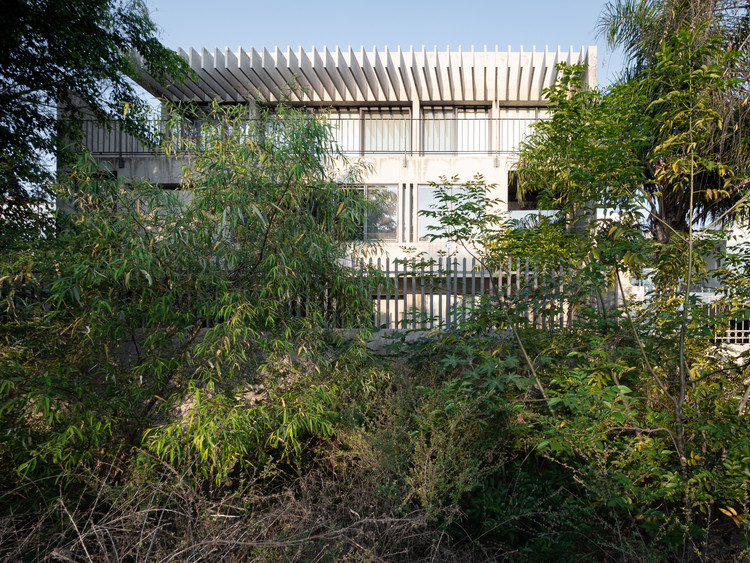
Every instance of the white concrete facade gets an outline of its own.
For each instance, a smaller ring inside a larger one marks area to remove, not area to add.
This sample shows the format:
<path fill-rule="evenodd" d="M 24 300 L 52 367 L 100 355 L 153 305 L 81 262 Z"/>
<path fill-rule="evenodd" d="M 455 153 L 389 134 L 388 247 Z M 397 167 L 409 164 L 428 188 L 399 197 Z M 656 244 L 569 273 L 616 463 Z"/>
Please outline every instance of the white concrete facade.
<path fill-rule="evenodd" d="M 587 65 L 584 78 L 588 87 L 596 87 L 596 46 L 585 49 L 503 50 L 410 50 L 297 49 L 179 50 L 200 80 L 161 86 L 145 73 L 137 80 L 153 94 L 175 102 L 204 104 L 214 101 L 247 105 L 251 115 L 256 104 L 272 107 L 281 102 L 327 112 L 340 147 L 349 157 L 365 159 L 373 171 L 364 182 L 373 189 L 383 185 L 393 199 L 388 218 L 396 227 L 374 236 L 383 240 L 390 258 L 401 256 L 404 245 L 433 254 L 445 245 L 424 241 L 425 223 L 417 212 L 429 204 L 429 183 L 457 175 L 464 182 L 479 174 L 496 187 L 493 196 L 508 202 L 508 179 L 520 141 L 525 137 L 532 122 L 545 116 L 543 90 L 556 82 L 559 63 Z M 180 163 L 142 149 L 132 140 L 113 140 L 93 130 L 89 137 L 100 139 L 90 146 L 103 165 L 124 177 L 143 178 L 166 184 L 180 184 Z"/>

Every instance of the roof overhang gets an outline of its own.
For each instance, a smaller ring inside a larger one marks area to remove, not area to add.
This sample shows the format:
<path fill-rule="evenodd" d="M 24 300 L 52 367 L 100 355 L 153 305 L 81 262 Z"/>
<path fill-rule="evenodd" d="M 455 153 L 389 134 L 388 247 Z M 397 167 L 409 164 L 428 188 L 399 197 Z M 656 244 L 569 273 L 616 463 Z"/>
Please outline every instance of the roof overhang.
<path fill-rule="evenodd" d="M 578 51 L 557 49 L 505 51 L 461 51 L 415 49 L 391 51 L 340 49 L 284 50 L 250 49 L 178 50 L 178 54 L 188 61 L 198 79 L 163 86 L 145 73 L 136 80 L 154 95 L 176 102 L 209 102 L 215 100 L 232 103 L 262 100 L 269 103 L 287 102 L 317 105 L 405 105 L 417 101 L 422 104 L 463 104 L 501 102 L 522 105 L 542 101 L 542 90 L 552 85 L 557 77 L 556 65 L 561 62 L 569 64 L 587 63 L 585 82 L 596 87 L 596 46 Z"/>

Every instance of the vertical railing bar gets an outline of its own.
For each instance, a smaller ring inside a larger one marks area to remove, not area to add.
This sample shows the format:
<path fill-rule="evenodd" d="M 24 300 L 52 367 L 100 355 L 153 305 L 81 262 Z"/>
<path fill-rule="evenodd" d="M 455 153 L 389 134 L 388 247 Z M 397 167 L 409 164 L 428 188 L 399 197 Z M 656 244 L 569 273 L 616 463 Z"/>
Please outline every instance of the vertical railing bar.
<path fill-rule="evenodd" d="M 524 289 L 526 295 L 527 303 L 531 303 L 532 301 L 529 297 L 529 287 L 530 265 L 530 261 L 528 257 L 525 258 Z M 529 321 L 532 321 L 533 311 L 529 311 L 527 308 L 526 317 Z M 533 327 L 533 322 L 531 322 L 531 323 Z"/>
<path fill-rule="evenodd" d="M 453 281 L 452 276 L 452 272 L 451 259 L 448 257 L 446 257 L 446 307 L 445 314 L 446 330 L 451 330 L 451 317 L 450 313 L 452 305 L 452 285 Z"/>
<path fill-rule="evenodd" d="M 452 262 L 451 271 L 451 277 L 452 281 L 451 288 L 451 300 L 452 302 L 450 319 L 451 321 L 451 328 L 455 328 L 458 320 L 456 312 L 457 300 L 457 281 L 458 283 L 457 274 L 458 262 L 455 257 Z"/>
<path fill-rule="evenodd" d="M 480 272 L 481 274 L 479 278 L 480 290 L 480 291 L 482 295 L 482 299 L 484 299 L 484 280 L 485 276 L 487 273 L 484 269 L 484 265 L 482 265 L 482 268 Z"/>
<path fill-rule="evenodd" d="M 445 314 L 446 330 L 450 330 L 451 326 L 450 311 L 451 307 L 452 289 L 452 284 L 451 275 L 452 271 L 450 266 L 451 262 L 450 258 L 446 258 L 446 309 Z"/>
<path fill-rule="evenodd" d="M 504 303 L 505 299 L 503 293 L 504 291 L 502 285 L 502 260 L 495 269 L 490 272 L 491 279 L 487 281 L 489 281 L 490 285 L 489 290 L 495 293 L 493 297 L 497 298 L 499 302 Z"/>
<path fill-rule="evenodd" d="M 390 293 L 391 289 L 390 274 L 390 267 L 389 258 L 386 258 L 385 268 L 386 288 L 385 303 L 386 313 L 385 311 L 386 319 L 386 328 L 390 330 Z"/>
<path fill-rule="evenodd" d="M 429 281 L 429 328 L 434 328 L 434 282 L 434 260 L 430 260 Z"/>
<path fill-rule="evenodd" d="M 411 272 L 411 306 L 408 311 L 411 311 L 412 320 L 411 321 L 411 327 L 416 330 L 417 326 L 417 316 L 416 312 L 417 306 L 417 274 L 416 269 L 412 267 Z M 406 302 L 404 302 L 404 308 L 406 308 Z"/>
<path fill-rule="evenodd" d="M 507 262 L 507 266 L 506 291 L 506 297 L 509 298 L 511 297 L 512 281 L 512 259 L 513 258 L 509 257 Z"/>
<path fill-rule="evenodd" d="M 466 323 L 466 293 L 467 295 L 466 286 L 467 277 L 466 274 L 466 263 L 467 265 L 466 257 L 463 257 L 463 283 L 462 292 L 463 294 L 461 315 L 462 323 Z"/>
<path fill-rule="evenodd" d="M 381 263 L 381 259 L 382 258 L 378 257 L 377 262 L 377 276 L 378 276 L 376 288 L 376 298 L 375 300 L 377 328 L 379 330 L 381 326 L 381 282 L 382 274 Z"/>
<path fill-rule="evenodd" d="M 364 320 L 368 323 L 369 327 L 374 331 L 375 327 L 375 317 L 373 309 L 373 278 L 371 277 L 373 260 L 369 257 L 366 263 L 364 257 L 361 260 L 363 278 L 367 280 L 361 297 L 368 306 L 365 313 L 366 317 Z M 359 328 L 362 323 L 357 319 L 353 320 L 358 326 L 352 328 Z M 361 317 L 362 313 L 358 311 L 357 317 Z"/>
<path fill-rule="evenodd" d="M 394 262 L 395 298 L 394 305 L 394 320 L 395 324 L 394 328 L 397 329 L 399 328 L 399 282 L 398 269 L 399 261 L 397 258 Z"/>
<path fill-rule="evenodd" d="M 334 298 L 334 305 L 333 326 L 338 326 L 343 329 L 346 321 L 346 317 L 349 317 L 349 322 L 355 325 L 351 328 L 361 328 L 363 322 L 371 323 L 372 316 L 370 314 L 368 319 L 361 319 L 362 311 L 358 306 L 356 309 L 356 316 L 352 317 L 346 313 L 346 307 L 342 307 L 343 311 L 339 312 L 338 298 Z M 366 289 L 369 285 L 369 280 L 365 279 L 365 259 L 360 257 L 359 261 L 360 299 L 364 298 L 366 294 Z"/>
<path fill-rule="evenodd" d="M 334 292 L 333 288 L 329 286 L 328 288 L 329 296 L 328 303 L 325 310 L 325 317 L 330 317 L 330 326 L 334 329 L 344 327 L 340 326 L 339 313 L 339 303 L 337 297 Z M 360 288 L 364 287 L 365 282 L 363 278 L 363 273 L 361 267 L 358 273 L 358 281 Z M 356 273 L 356 261 L 353 266 Z"/>
<path fill-rule="evenodd" d="M 424 329 L 428 327 L 426 327 L 425 311 L 426 307 L 425 302 L 425 274 L 426 276 L 425 265 L 423 261 L 421 265 L 420 276 L 420 305 L 419 309 L 420 313 L 420 328 Z"/>
<path fill-rule="evenodd" d="M 443 269 L 442 264 L 443 258 L 439 256 L 438 261 L 438 278 L 440 281 L 439 294 L 438 309 L 439 327 L 442 331 L 443 325 L 443 294 L 445 285 L 444 280 Z"/>
<path fill-rule="evenodd" d="M 408 326 L 408 316 L 410 309 L 407 305 L 408 297 L 408 287 L 407 282 L 409 277 L 413 278 L 412 279 L 412 292 L 414 291 L 413 276 L 407 276 L 407 267 L 405 263 L 404 268 L 404 279 L 403 283 L 404 299 L 404 304 L 403 308 L 404 312 L 404 327 L 407 328 Z"/>
<path fill-rule="evenodd" d="M 118 130 L 119 135 L 118 136 L 119 141 L 118 150 L 118 168 L 124 168 L 123 152 L 122 148 L 122 144 L 123 140 L 122 137 L 123 135 L 121 123 L 118 121 L 116 123 Z"/>
<path fill-rule="evenodd" d="M 458 269 L 459 263 L 456 257 L 453 261 L 453 294 L 452 298 L 453 302 L 453 310 L 452 325 L 454 329 L 458 328 L 459 324 L 459 313 L 457 309 L 459 300 L 458 295 L 458 286 L 459 280 Z"/>
<path fill-rule="evenodd" d="M 472 316 L 476 309 L 476 258 L 472 258 L 471 267 L 471 302 Z"/>
<path fill-rule="evenodd" d="M 368 271 L 364 257 L 359 259 L 360 269 L 361 291 L 360 299 L 367 299 L 367 302 L 371 304 L 371 298 L 372 292 L 370 284 L 371 280 L 364 274 Z M 357 326 L 352 328 L 360 328 L 363 321 L 367 322 L 371 327 L 373 318 L 372 315 L 371 306 L 367 319 L 361 319 L 362 312 L 358 306 L 356 317 L 349 321 L 356 324 Z M 343 319 L 343 313 L 342 315 L 342 321 Z"/>

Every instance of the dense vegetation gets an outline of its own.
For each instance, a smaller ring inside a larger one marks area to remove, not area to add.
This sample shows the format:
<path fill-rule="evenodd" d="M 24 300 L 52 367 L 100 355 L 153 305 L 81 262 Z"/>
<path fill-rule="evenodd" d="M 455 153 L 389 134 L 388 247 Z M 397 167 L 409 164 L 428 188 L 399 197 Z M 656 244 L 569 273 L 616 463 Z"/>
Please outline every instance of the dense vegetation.
<path fill-rule="evenodd" d="M 201 129 L 182 139 L 171 138 L 169 148 L 186 148 L 185 190 L 179 192 L 103 178 L 85 155 L 53 188 L 65 205 L 53 237 L 20 241 L 0 258 L 0 558 L 11 560 L 485 561 L 490 560 L 741 560 L 750 554 L 750 427 L 746 415 L 748 356 L 718 344 L 715 337 L 738 319 L 750 320 L 750 245 L 739 240 L 726 245 L 728 219 L 747 215 L 746 136 L 741 115 L 726 108 L 744 87 L 728 61 L 744 57 L 715 30 L 711 12 L 701 24 L 669 29 L 630 77 L 606 92 L 585 91 L 574 68 L 562 69 L 562 80 L 548 92 L 553 119 L 538 126 L 522 152 L 518 176 L 557 214 L 522 227 L 506 221 L 482 179 L 440 181 L 432 234 L 472 252 L 488 270 L 497 270 L 512 257 L 535 258 L 546 265 L 533 283 L 519 276 L 511 293 L 497 280 L 463 324 L 452 331 L 394 335 L 384 355 L 368 350 L 371 291 L 377 272 L 362 278 L 344 265 L 369 204 L 333 179 L 356 183 L 366 171 L 337 158 L 327 124 L 286 107 L 257 129 L 231 109 L 216 107 Z M 644 303 L 622 299 L 622 276 L 641 277 L 650 265 L 655 289 Z M 690 288 L 703 282 L 715 285 L 719 299 L 710 313 Z M 562 313 L 572 319 L 563 327 L 548 322 Z"/>
<path fill-rule="evenodd" d="M 49 187 L 50 167 L 54 155 L 61 166 L 76 157 L 65 149 L 69 140 L 80 138 L 81 130 L 74 125 L 83 117 L 107 124 L 118 122 L 126 131 L 147 137 L 148 127 L 143 111 L 147 106 L 129 78 L 144 68 L 160 81 L 169 76 L 179 80 L 190 72 L 186 62 L 161 44 L 144 3 L 140 0 L 8 0 L 4 5 L 3 16 L 0 22 L 0 195 L 3 199 L 0 217 L 0 251 L 50 228 L 48 200 L 55 195 Z M 70 112 L 71 120 L 58 120 L 58 110 Z"/>

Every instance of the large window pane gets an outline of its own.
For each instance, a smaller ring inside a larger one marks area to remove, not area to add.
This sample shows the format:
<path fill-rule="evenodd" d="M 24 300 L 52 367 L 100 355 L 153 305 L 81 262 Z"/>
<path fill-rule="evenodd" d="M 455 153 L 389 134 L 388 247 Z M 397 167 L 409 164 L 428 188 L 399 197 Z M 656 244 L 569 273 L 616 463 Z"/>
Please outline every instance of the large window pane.
<path fill-rule="evenodd" d="M 537 108 L 500 108 L 499 113 L 500 118 L 498 127 L 499 139 L 498 150 L 501 152 L 511 152 L 517 150 L 521 142 L 527 137 L 530 132 L 530 126 L 537 118 Z"/>
<path fill-rule="evenodd" d="M 435 188 L 428 185 L 420 185 L 418 188 L 418 241 L 423 242 L 428 242 L 431 240 L 430 235 L 436 233 L 429 228 L 439 226 L 439 222 L 438 218 L 422 216 L 419 212 L 427 210 L 433 210 L 433 207 L 438 205 L 438 201 L 435 195 Z"/>
<path fill-rule="evenodd" d="M 358 230 L 354 240 L 370 241 L 375 240 L 396 241 L 398 237 L 398 185 L 379 185 L 377 186 L 361 186 L 351 188 L 356 191 L 357 198 L 362 198 L 366 201 L 368 209 L 358 222 Z"/>
<path fill-rule="evenodd" d="M 537 198 L 538 198 L 539 191 L 528 191 L 521 197 L 521 189 L 519 174 L 515 171 L 510 171 L 508 175 L 508 194 L 507 203 L 508 211 L 535 210 L 539 207 Z"/>
<path fill-rule="evenodd" d="M 489 151 L 489 112 L 487 108 L 460 107 L 456 108 L 424 108 L 423 113 L 423 151 L 427 154 L 452 153 L 460 152 L 467 153 L 480 153 Z"/>
<path fill-rule="evenodd" d="M 396 184 L 391 186 L 366 186 L 366 197 L 371 206 L 366 218 L 364 228 L 365 240 L 397 240 L 398 212 L 398 192 Z"/>
<path fill-rule="evenodd" d="M 326 112 L 328 121 L 331 126 L 331 131 L 335 141 L 342 152 L 347 153 L 359 153 L 361 150 L 361 122 L 358 108 L 342 108 L 340 109 L 330 110 Z"/>
<path fill-rule="evenodd" d="M 453 152 L 455 149 L 455 111 L 452 109 L 425 109 L 423 112 L 423 149 L 425 153 L 436 153 Z"/>
<path fill-rule="evenodd" d="M 401 153 L 408 152 L 411 147 L 411 132 L 409 112 L 405 110 L 366 110 L 363 115 L 364 134 L 363 139 L 364 143 L 363 148 L 364 152 L 387 153 Z"/>
<path fill-rule="evenodd" d="M 441 204 L 438 199 L 437 194 L 437 188 L 430 185 L 418 185 L 418 212 L 417 225 L 418 241 L 423 242 L 431 242 L 432 236 L 436 235 L 438 231 L 430 228 L 440 226 L 440 217 L 430 217 L 421 215 L 420 211 L 436 211 L 436 207 Z M 449 211 L 453 211 L 456 205 L 460 205 L 468 201 L 470 192 L 466 186 L 458 185 L 445 187 L 448 196 L 457 198 L 456 202 L 451 201 L 446 203 Z M 437 237 L 436 241 L 441 239 Z"/>
<path fill-rule="evenodd" d="M 489 110 L 484 108 L 458 108 L 457 115 L 457 148 L 458 152 L 480 153 L 489 151 Z"/>

